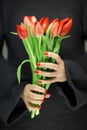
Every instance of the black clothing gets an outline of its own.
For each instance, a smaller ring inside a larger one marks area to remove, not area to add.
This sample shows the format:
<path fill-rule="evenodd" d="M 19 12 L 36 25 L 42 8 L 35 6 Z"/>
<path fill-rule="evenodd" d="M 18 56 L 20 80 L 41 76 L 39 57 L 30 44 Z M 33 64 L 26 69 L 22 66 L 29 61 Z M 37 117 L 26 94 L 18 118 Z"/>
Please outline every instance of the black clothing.
<path fill-rule="evenodd" d="M 62 1 L 54 0 L 31 0 L 33 1 L 27 0 L 0 0 L 0 120 L 0 129 L 3 130 L 60 130 L 87 130 L 87 73 L 87 55 L 84 50 L 84 40 L 87 39 L 87 1 L 75 0 L 60 0 Z M 22 72 L 22 81 L 20 85 L 18 84 L 16 75 L 16 71 L 18 66 L 22 60 L 27 59 L 27 55 L 24 49 L 23 45 L 21 41 L 17 36 L 10 34 L 10 32 L 16 31 L 16 24 L 20 24 L 20 23 L 25 15 L 35 15 L 38 19 L 43 16 L 47 16 L 51 19 L 56 18 L 62 19 L 66 17 L 73 17 L 73 25 L 70 32 L 71 37 L 62 41 L 60 55 L 64 61 L 66 70 L 67 78 L 67 82 L 61 83 L 55 83 L 50 86 L 49 93 L 51 94 L 51 98 L 46 100 L 43 104 L 40 111 L 40 115 L 36 117 L 32 120 L 30 118 L 30 114 L 24 104 L 20 97 L 20 93 L 21 94 L 26 83 L 31 83 L 31 72 L 29 64 L 24 65 Z M 5 60 L 2 55 L 2 49 L 4 40 L 5 40 L 8 48 L 8 60 Z"/>

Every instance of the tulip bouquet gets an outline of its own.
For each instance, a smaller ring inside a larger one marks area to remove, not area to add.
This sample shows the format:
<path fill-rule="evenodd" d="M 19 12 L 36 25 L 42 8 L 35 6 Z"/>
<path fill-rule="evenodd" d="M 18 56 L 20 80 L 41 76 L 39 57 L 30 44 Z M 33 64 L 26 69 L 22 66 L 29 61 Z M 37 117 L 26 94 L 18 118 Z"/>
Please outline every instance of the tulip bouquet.
<path fill-rule="evenodd" d="M 36 64 L 38 64 L 40 62 L 55 62 L 54 59 L 49 58 L 44 55 L 44 53 L 49 52 L 53 52 L 57 54 L 59 53 L 60 45 L 62 40 L 69 37 L 70 36 L 66 36 L 70 29 L 71 29 L 72 23 L 72 18 L 65 18 L 61 20 L 58 19 L 58 18 L 51 20 L 50 21 L 48 17 L 43 17 L 38 21 L 36 17 L 34 16 L 26 16 L 23 18 L 23 22 L 19 25 L 16 25 L 17 31 L 17 33 L 13 33 L 13 34 L 17 34 L 20 39 L 21 39 L 27 53 L 29 58 L 24 60 L 19 66 L 17 70 L 17 75 L 18 81 L 20 84 L 21 78 L 21 69 L 23 64 L 27 62 L 29 62 L 30 66 L 31 66 L 32 74 L 32 84 L 36 84 L 39 85 L 39 82 L 37 82 L 41 79 L 46 79 L 46 77 L 38 75 L 37 76 L 34 72 L 37 68 Z M 39 114 L 39 110 L 31 111 L 31 118 L 35 118 L 34 117 Z M 51 84 L 44 84 L 40 86 L 45 87 L 43 88 L 48 89 L 50 85 Z M 41 68 L 41 70 L 49 71 L 53 71 L 45 68 Z M 38 104 L 32 104 L 30 105 L 38 106 Z"/>

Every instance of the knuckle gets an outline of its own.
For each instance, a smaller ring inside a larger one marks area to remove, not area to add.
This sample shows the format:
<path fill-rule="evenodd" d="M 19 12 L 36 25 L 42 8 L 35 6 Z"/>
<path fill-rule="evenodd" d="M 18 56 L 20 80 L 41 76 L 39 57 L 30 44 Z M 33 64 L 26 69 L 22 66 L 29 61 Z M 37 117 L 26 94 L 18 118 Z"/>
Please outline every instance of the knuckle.
<path fill-rule="evenodd" d="M 34 98 L 34 93 L 33 92 L 29 92 L 29 96 L 31 99 Z"/>
<path fill-rule="evenodd" d="M 34 99 L 34 97 L 35 97 L 33 93 L 32 93 L 29 95 L 31 96 L 29 97 Z"/>
<path fill-rule="evenodd" d="M 39 98 L 41 100 L 45 99 L 44 98 L 44 95 L 39 95 L 38 99 Z"/>
<path fill-rule="evenodd" d="M 50 64 L 53 69 L 54 67 L 56 66 L 52 63 Z"/>
<path fill-rule="evenodd" d="M 32 88 L 34 91 L 36 89 L 36 85 L 33 85 Z"/>

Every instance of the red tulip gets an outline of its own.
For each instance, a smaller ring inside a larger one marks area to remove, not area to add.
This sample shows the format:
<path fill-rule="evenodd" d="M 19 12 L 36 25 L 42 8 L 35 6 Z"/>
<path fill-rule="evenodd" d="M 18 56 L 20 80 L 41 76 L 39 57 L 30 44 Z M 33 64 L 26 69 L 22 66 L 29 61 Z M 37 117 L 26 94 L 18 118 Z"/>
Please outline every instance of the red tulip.
<path fill-rule="evenodd" d="M 52 27 L 51 28 L 51 32 L 52 36 L 55 36 L 53 37 L 58 36 L 63 36 L 67 35 L 68 31 L 69 32 L 72 25 L 72 18 L 66 18 L 64 19 L 60 21 L 59 21 L 56 19 L 54 19 L 52 23 L 53 23 Z"/>
<path fill-rule="evenodd" d="M 53 23 L 60 21 L 57 19 L 59 18 L 54 18 L 56 19 L 52 19 L 50 22 L 50 24 Z"/>
<path fill-rule="evenodd" d="M 58 37 L 58 33 L 59 23 L 58 21 L 54 21 L 52 26 L 51 31 L 52 36 L 56 37 L 57 35 Z"/>
<path fill-rule="evenodd" d="M 16 25 L 17 31 L 19 38 L 23 40 L 28 38 L 28 32 L 24 27 L 20 25 Z"/>
<path fill-rule="evenodd" d="M 34 24 L 37 20 L 35 16 L 25 16 L 23 20 L 23 22 L 26 27 L 30 27 L 30 29 L 33 24 L 34 26 Z"/>
<path fill-rule="evenodd" d="M 35 16 L 31 16 L 32 25 L 33 24 L 37 21 L 37 20 Z"/>
<path fill-rule="evenodd" d="M 65 36 L 69 31 L 72 25 L 72 18 L 66 18 L 62 20 L 61 19 L 58 31 L 58 35 L 63 36 Z"/>
<path fill-rule="evenodd" d="M 60 35 L 63 36 L 68 35 L 66 34 L 70 31 L 72 24 L 72 18 L 69 18 L 67 21 L 67 23 L 66 21 L 62 27 L 62 31 L 61 29 Z"/>
<path fill-rule="evenodd" d="M 35 36 L 40 37 L 42 36 L 43 32 L 43 30 L 40 24 L 40 22 L 35 22 L 34 27 L 34 32 Z"/>
<path fill-rule="evenodd" d="M 43 17 L 40 19 L 40 23 L 42 28 L 45 33 L 47 29 L 49 24 L 49 20 L 48 17 Z"/>

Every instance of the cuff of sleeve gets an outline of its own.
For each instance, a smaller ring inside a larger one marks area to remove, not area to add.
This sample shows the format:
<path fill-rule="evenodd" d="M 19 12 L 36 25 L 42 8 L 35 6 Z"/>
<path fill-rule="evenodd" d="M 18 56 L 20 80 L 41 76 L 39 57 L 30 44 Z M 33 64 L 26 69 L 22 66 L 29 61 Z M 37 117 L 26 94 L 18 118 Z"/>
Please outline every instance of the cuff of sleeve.
<path fill-rule="evenodd" d="M 60 87 L 63 93 L 63 95 L 68 105 L 71 109 L 77 109 L 82 106 L 86 104 L 87 102 L 87 93 L 82 90 L 83 85 L 84 87 L 83 83 L 86 81 L 87 83 L 87 76 L 84 72 L 80 65 L 70 60 L 64 60 L 65 67 L 67 79 L 67 82 L 62 83 L 58 83 L 58 84 Z M 85 88 L 84 89 L 85 91 Z"/>
<path fill-rule="evenodd" d="M 62 82 L 58 82 L 58 84 L 62 91 L 63 92 L 62 95 L 65 99 L 68 105 L 71 109 L 75 108 L 77 104 L 76 97 L 74 91 L 69 85 L 67 81 L 64 82 L 60 83 Z"/>
<path fill-rule="evenodd" d="M 24 87 L 26 84 L 26 82 L 22 82 L 21 84 L 16 86 L 13 88 L 12 89 L 14 90 L 10 91 L 11 92 L 7 95 L 7 99 L 6 97 L 4 97 L 4 101 L 3 99 L 1 103 L 0 103 L 2 107 L 0 109 L 0 115 L 3 122 L 7 125 L 11 125 L 21 118 L 25 111 L 27 110 L 25 106 L 20 97 L 20 96 L 23 91 Z M 22 109 L 19 110 L 19 109 L 21 106 L 22 104 Z"/>

